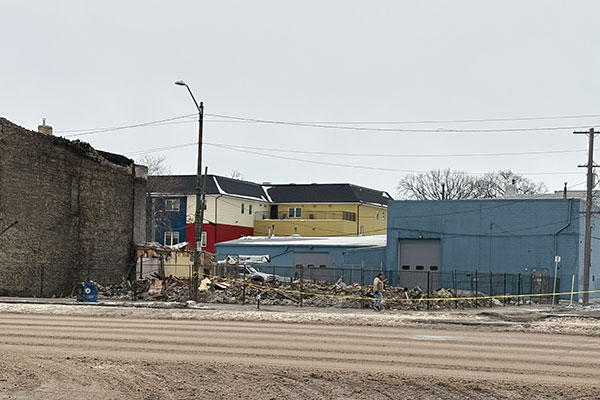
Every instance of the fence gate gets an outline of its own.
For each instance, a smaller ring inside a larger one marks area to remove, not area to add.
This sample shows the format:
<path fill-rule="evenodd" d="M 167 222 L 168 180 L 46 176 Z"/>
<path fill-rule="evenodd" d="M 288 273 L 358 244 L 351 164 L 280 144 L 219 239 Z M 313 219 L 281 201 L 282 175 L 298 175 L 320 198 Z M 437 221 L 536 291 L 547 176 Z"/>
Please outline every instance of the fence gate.
<path fill-rule="evenodd" d="M 422 289 L 427 289 L 427 283 L 428 271 L 430 274 L 432 286 L 439 286 L 441 281 L 440 265 L 441 263 L 441 247 L 440 240 L 399 240 L 398 248 L 399 258 L 398 285 L 406 287 L 413 287 L 419 285 Z"/>

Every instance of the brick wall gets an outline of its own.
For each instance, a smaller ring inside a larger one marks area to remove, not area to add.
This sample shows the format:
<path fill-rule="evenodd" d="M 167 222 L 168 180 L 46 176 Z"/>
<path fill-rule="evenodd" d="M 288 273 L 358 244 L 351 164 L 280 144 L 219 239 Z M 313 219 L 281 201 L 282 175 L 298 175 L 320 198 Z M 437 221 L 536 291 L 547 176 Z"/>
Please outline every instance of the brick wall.
<path fill-rule="evenodd" d="M 134 231 L 144 230 L 138 226 L 145 223 L 134 207 L 140 191 L 144 190 L 144 177 L 136 177 L 135 168 L 132 161 L 124 157 L 96 151 L 86 143 L 68 140 L 27 130 L 0 117 L 0 231 L 14 221 L 19 222 L 0 237 L 0 295 L 31 295 L 36 296 L 69 295 L 77 282 L 89 279 L 105 284 L 118 282 L 129 273 L 131 261 L 131 243 L 134 238 Z"/>

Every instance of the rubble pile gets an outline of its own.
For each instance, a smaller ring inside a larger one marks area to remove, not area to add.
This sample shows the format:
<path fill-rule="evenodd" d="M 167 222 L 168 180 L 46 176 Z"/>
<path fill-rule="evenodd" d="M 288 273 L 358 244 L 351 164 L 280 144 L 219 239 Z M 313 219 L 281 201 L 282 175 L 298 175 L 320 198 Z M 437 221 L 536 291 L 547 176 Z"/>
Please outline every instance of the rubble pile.
<path fill-rule="evenodd" d="M 333 284 L 324 282 L 318 283 L 302 281 L 279 281 L 262 284 L 222 279 L 212 279 L 206 278 L 200 281 L 199 290 L 199 302 L 204 303 L 236 304 L 255 303 L 259 300 L 262 305 L 277 305 L 355 308 L 366 308 L 371 306 L 370 298 L 375 298 L 371 286 L 361 286 L 357 283 L 348 285 L 340 281 Z M 442 300 L 456 297 L 451 290 L 440 288 L 433 291 L 427 297 L 427 291 L 418 286 L 413 288 L 395 287 L 386 287 L 384 298 L 383 307 L 390 309 L 408 309 L 413 310 L 487 307 L 503 304 L 495 299 Z M 111 286 L 99 286 L 99 293 L 106 298 L 185 302 L 190 299 L 190 280 L 173 277 L 168 277 L 163 280 L 147 278 Z M 427 302 L 426 298 L 441 299 Z"/>

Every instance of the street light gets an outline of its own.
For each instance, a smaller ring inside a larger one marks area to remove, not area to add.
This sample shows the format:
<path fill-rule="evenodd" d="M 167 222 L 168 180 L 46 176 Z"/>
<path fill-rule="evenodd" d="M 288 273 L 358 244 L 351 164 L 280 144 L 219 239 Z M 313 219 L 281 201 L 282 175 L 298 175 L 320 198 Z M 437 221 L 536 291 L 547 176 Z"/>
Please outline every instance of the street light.
<path fill-rule="evenodd" d="M 195 238 L 194 253 L 193 276 L 192 275 L 193 289 L 192 296 L 193 300 L 198 301 L 199 274 L 200 266 L 200 258 L 202 231 L 202 224 L 204 211 L 204 207 L 202 195 L 203 194 L 202 169 L 202 153 L 203 131 L 203 123 L 204 109 L 203 102 L 198 103 L 188 85 L 183 80 L 179 80 L 174 83 L 179 86 L 185 86 L 193 100 L 199 114 L 198 137 L 198 150 L 197 169 L 196 192 L 195 225 Z"/>

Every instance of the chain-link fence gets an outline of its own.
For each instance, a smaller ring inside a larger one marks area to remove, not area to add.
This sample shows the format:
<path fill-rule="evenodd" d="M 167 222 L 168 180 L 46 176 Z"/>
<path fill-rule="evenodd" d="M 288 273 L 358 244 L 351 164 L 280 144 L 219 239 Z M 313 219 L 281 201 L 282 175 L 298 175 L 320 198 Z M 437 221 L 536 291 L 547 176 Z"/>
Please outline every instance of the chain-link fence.
<path fill-rule="evenodd" d="M 552 303 L 553 292 L 559 292 L 560 280 L 547 275 L 516 273 L 518 274 L 484 272 L 480 271 L 385 271 L 379 267 L 347 264 L 339 267 L 295 266 L 271 266 L 267 265 L 253 266 L 243 264 L 229 265 L 216 265 L 215 276 L 230 279 L 236 279 L 258 283 L 266 283 L 275 282 L 291 284 L 297 281 L 328 284 L 339 283 L 346 285 L 357 284 L 361 286 L 371 286 L 376 275 L 383 272 L 385 280 L 395 287 L 402 287 L 407 289 L 420 288 L 429 298 L 433 292 L 443 289 L 451 291 L 455 297 L 468 297 L 473 298 L 495 296 L 503 303 L 514 302 L 521 304 L 526 302 L 541 303 Z M 552 289 L 556 283 L 556 291 Z"/>

